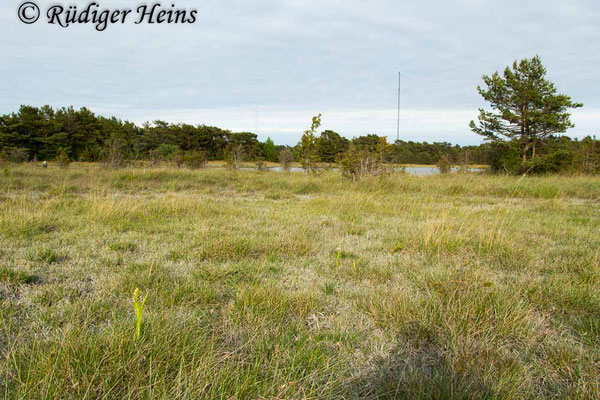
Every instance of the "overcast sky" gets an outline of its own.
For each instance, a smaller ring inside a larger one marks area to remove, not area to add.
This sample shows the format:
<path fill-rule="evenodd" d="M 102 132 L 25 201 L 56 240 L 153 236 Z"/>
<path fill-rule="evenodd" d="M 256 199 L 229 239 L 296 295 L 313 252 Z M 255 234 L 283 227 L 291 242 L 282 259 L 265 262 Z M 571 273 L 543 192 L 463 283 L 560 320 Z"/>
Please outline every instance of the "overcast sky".
<path fill-rule="evenodd" d="M 192 25 L 134 25 L 133 19 L 122 25 L 109 26 L 105 32 L 97 32 L 92 25 L 78 25 L 65 28 L 47 24 L 44 15 L 36 24 L 24 25 L 16 15 L 22 0 L 2 0 L 0 7 L 0 114 L 15 111 L 20 104 L 87 107 L 102 115 L 113 115 L 139 123 L 159 119 L 175 122 L 213 125 L 236 131 L 257 131 L 261 139 L 271 136 L 277 143 L 295 144 L 315 113 L 323 113 L 323 129 L 332 129 L 348 137 L 371 133 L 396 137 L 397 72 L 402 71 L 401 139 L 421 141 L 448 141 L 461 144 L 479 143 L 479 137 L 469 131 L 468 123 L 484 104 L 475 90 L 483 75 L 502 69 L 514 60 L 539 54 L 559 90 L 585 106 L 572 114 L 576 127 L 568 132 L 569 136 L 600 135 L 600 1 L 550 1 L 449 1 L 305 0 L 287 1 L 173 0 L 162 5 L 198 10 L 198 21 Z M 128 0 L 96 0 L 102 8 L 136 8 L 141 2 Z M 44 14 L 50 4 L 87 6 L 88 1 L 35 1 Z"/>

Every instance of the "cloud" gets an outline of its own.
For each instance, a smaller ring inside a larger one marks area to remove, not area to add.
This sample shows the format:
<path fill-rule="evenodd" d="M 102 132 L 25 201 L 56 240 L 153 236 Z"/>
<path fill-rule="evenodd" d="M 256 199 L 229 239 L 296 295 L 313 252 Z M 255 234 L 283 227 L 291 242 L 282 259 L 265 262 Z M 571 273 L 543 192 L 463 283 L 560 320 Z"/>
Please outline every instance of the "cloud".
<path fill-rule="evenodd" d="M 394 135 L 397 71 L 403 71 L 402 100 L 406 139 L 473 142 L 466 124 L 484 104 L 475 90 L 483 74 L 493 73 L 519 58 L 540 54 L 559 90 L 586 104 L 584 110 L 577 110 L 574 119 L 583 118 L 574 132 L 594 129 L 594 110 L 600 109 L 600 75 L 596 72 L 600 61 L 597 45 L 600 41 L 600 4 L 595 1 L 510 1 L 464 0 L 456 2 L 430 1 L 417 2 L 338 0 L 247 1 L 235 0 L 175 0 L 177 7 L 199 9 L 198 22 L 192 26 L 112 25 L 104 32 L 96 32 L 92 26 L 75 26 L 65 29 L 45 24 L 24 25 L 16 18 L 16 3 L 4 2 L 0 7 L 0 49 L 4 55 L 0 68 L 0 112 L 11 112 L 21 104 L 84 105 L 112 110 L 120 117 L 154 119 L 166 115 L 212 120 L 232 129 L 253 130 L 255 107 L 264 110 L 263 131 L 273 135 L 275 141 L 295 142 L 312 114 L 321 110 L 335 128 L 352 136 L 367 131 Z M 131 2 L 120 0 L 100 0 L 101 7 L 130 7 Z M 87 0 L 69 1 L 83 7 Z M 42 9 L 51 3 L 40 1 Z"/>

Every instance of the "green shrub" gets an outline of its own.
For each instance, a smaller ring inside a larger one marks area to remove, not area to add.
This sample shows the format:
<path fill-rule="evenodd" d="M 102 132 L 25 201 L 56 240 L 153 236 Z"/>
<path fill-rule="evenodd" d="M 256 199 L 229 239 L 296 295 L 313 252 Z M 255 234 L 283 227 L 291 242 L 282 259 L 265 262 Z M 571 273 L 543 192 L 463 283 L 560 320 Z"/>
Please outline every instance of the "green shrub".
<path fill-rule="evenodd" d="M 436 164 L 441 174 L 446 174 L 451 172 L 452 164 L 450 159 L 448 155 L 444 154 L 440 158 Z"/>
<path fill-rule="evenodd" d="M 6 282 L 18 284 L 29 284 L 37 282 L 38 277 L 34 275 L 29 274 L 22 271 L 16 271 L 7 267 L 0 267 L 0 282 Z"/>
<path fill-rule="evenodd" d="M 173 160 L 178 151 L 178 146 L 173 144 L 162 144 L 157 147 L 157 149 L 158 153 L 162 160 Z"/>
<path fill-rule="evenodd" d="M 383 152 L 377 151 L 370 151 L 366 146 L 361 148 L 353 144 L 350 144 L 340 161 L 340 167 L 343 176 L 356 180 L 363 176 L 376 176 L 389 173 L 391 169 L 385 167 L 384 162 Z"/>
<path fill-rule="evenodd" d="M 204 168 L 207 163 L 207 158 L 205 153 L 201 151 L 187 151 L 182 154 L 181 157 L 183 165 L 189 168 L 194 169 Z"/>
<path fill-rule="evenodd" d="M 28 162 L 29 156 L 28 150 L 24 148 L 12 147 L 4 147 L 0 153 L 0 161 L 5 161 L 17 163 Z"/>
<path fill-rule="evenodd" d="M 556 173 L 568 171 L 573 166 L 573 154 L 565 150 L 561 150 L 534 159 L 523 164 L 522 169 L 526 168 L 531 170 L 532 173 L 540 174 L 549 173 Z"/>
<path fill-rule="evenodd" d="M 58 154 L 55 159 L 59 166 L 64 168 L 66 167 L 70 164 L 71 160 L 67 152 L 64 148 L 61 148 Z"/>
<path fill-rule="evenodd" d="M 520 151 L 515 143 L 498 142 L 494 142 L 489 144 L 487 155 L 489 165 L 492 172 L 502 172 L 512 174 L 514 174 L 518 172 L 522 162 Z"/>

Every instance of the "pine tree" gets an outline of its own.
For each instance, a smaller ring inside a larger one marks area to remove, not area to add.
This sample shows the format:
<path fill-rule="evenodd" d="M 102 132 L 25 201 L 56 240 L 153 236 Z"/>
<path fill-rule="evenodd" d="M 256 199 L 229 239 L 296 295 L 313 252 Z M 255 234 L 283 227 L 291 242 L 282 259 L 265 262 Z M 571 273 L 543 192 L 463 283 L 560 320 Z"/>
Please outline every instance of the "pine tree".
<path fill-rule="evenodd" d="M 480 110 L 478 125 L 472 120 L 469 125 L 473 131 L 492 141 L 516 141 L 519 145 L 523 162 L 536 157 L 536 149 L 540 143 L 558 133 L 562 133 L 574 126 L 571 122 L 568 109 L 582 107 L 581 103 L 575 103 L 566 95 L 558 94 L 554 84 L 545 78 L 546 70 L 539 57 L 535 56 L 531 59 L 524 59 L 519 62 L 515 61 L 511 67 L 506 67 L 502 77 L 497 71 L 491 76 L 483 76 L 483 80 L 487 88 L 478 87 L 478 91 L 484 99 L 490 103 L 492 111 Z"/>
<path fill-rule="evenodd" d="M 266 141 L 262 144 L 262 148 L 264 155 L 266 161 L 276 162 L 278 158 L 277 149 L 273 141 L 269 136 Z"/>

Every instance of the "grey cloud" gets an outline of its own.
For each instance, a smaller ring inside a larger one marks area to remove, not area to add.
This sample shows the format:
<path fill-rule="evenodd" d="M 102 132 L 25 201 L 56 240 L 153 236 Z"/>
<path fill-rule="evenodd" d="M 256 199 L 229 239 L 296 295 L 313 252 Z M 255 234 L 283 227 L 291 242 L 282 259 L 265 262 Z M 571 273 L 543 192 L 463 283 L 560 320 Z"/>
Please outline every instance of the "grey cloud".
<path fill-rule="evenodd" d="M 0 47 L 2 51 L 0 99 L 0 111 L 9 113 L 21 104 L 84 105 L 132 119 L 144 116 L 176 115 L 183 110 L 199 124 L 210 120 L 210 110 L 219 115 L 215 122 L 230 121 L 230 125 L 252 131 L 255 123 L 232 112 L 228 118 L 222 117 L 223 110 L 254 110 L 256 106 L 278 113 L 284 110 L 290 121 L 289 128 L 278 118 L 269 129 L 276 140 L 295 141 L 301 132 L 300 121 L 308 111 L 338 110 L 337 128 L 350 137 L 369 126 L 363 119 L 359 125 L 350 116 L 359 111 L 364 118 L 372 118 L 373 133 L 395 134 L 396 72 L 403 71 L 402 105 L 406 112 L 422 119 L 418 124 L 405 121 L 405 138 L 417 140 L 448 135 L 447 140 L 462 143 L 479 141 L 466 127 L 468 111 L 483 105 L 475 90 L 482 75 L 501 69 L 515 59 L 540 54 L 560 90 L 585 104 L 586 122 L 571 133 L 579 136 L 595 128 L 588 118 L 600 109 L 598 66 L 600 62 L 599 2 L 593 1 L 454 1 L 253 1 L 174 1 L 178 7 L 198 8 L 199 20 L 192 26 L 157 26 L 137 25 L 111 26 L 104 32 L 95 32 L 92 26 L 75 26 L 65 29 L 40 23 L 28 26 L 19 22 L 16 16 L 17 1 L 0 4 Z M 421 116 L 422 112 L 447 116 L 454 111 L 454 118 L 444 117 L 447 128 Z M 128 0 L 97 1 L 104 7 L 131 7 Z M 289 129 L 298 129 L 295 139 L 290 137 Z M 87 1 L 73 1 L 82 8 Z M 39 1 L 42 9 L 51 3 Z M 386 110 L 384 119 L 378 111 Z"/>

